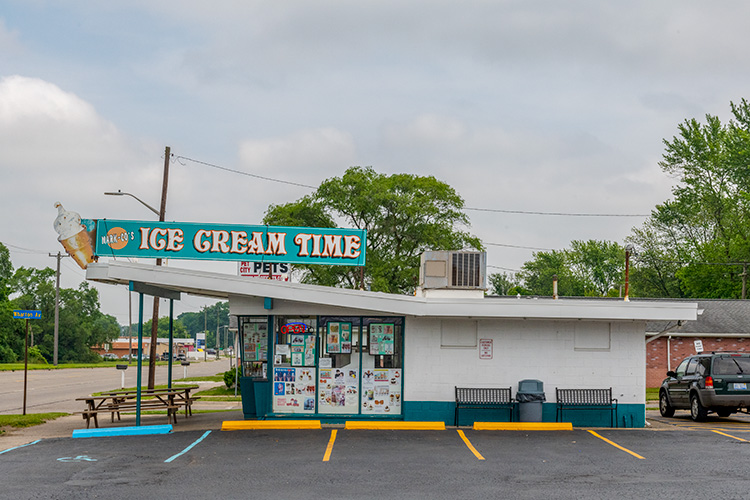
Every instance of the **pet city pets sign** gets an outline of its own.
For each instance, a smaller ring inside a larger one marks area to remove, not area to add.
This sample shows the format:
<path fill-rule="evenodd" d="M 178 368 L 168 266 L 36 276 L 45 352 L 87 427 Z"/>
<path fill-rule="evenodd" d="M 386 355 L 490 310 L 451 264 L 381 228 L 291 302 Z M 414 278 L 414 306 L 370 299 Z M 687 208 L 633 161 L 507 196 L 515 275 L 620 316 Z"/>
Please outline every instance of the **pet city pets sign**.
<path fill-rule="evenodd" d="M 313 228 L 255 225 L 237 225 L 202 223 L 135 221 L 102 219 L 96 221 L 95 252 L 97 256 L 207 260 L 252 261 L 359 266 L 365 266 L 366 242 L 366 231 L 362 230 L 331 228 Z"/>

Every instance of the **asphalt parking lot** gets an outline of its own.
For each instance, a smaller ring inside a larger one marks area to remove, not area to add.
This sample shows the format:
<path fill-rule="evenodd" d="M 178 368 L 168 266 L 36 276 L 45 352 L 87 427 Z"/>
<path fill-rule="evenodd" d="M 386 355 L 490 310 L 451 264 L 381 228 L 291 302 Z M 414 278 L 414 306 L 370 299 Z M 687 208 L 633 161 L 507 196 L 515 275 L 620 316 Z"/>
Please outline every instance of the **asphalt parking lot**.
<path fill-rule="evenodd" d="M 654 498 L 661 496 L 708 496 L 725 499 L 747 498 L 750 487 L 750 424 L 745 416 L 696 424 L 678 414 L 676 419 L 651 418 L 651 429 L 575 429 L 571 431 L 475 431 L 469 428 L 426 431 L 350 430 L 329 427 L 318 430 L 284 430 L 244 431 L 194 430 L 151 436 L 82 438 L 49 438 L 7 450 L 0 449 L 1 498 L 133 498 L 151 496 L 166 498 L 327 498 L 331 499 L 384 498 L 559 498 L 563 499 Z"/>

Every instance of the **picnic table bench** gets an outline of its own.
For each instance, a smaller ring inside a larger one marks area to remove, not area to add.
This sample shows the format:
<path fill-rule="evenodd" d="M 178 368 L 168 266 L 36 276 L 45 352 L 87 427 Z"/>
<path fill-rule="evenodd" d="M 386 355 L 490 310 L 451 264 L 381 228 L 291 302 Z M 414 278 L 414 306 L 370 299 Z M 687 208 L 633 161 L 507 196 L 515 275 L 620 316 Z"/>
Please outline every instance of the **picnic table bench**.
<path fill-rule="evenodd" d="M 98 396 L 88 396 L 75 399 L 86 403 L 86 409 L 81 412 L 82 416 L 86 421 L 88 429 L 93 418 L 95 427 L 98 427 L 98 413 L 110 413 L 111 421 L 114 422 L 115 414 L 120 421 L 121 417 L 120 412 L 127 411 L 134 411 L 138 410 L 137 390 L 108 391 Z M 198 386 L 189 386 L 180 388 L 166 389 L 141 389 L 140 410 L 166 410 L 168 422 L 176 424 L 176 414 L 181 407 L 185 409 L 186 418 L 192 414 L 192 403 L 199 398 L 190 396 L 190 391 L 198 388 Z"/>
<path fill-rule="evenodd" d="M 513 422 L 514 401 L 511 395 L 511 388 L 467 388 L 455 387 L 455 425 L 458 426 L 460 409 L 505 409 L 509 411 L 509 419 Z"/>
<path fill-rule="evenodd" d="M 610 410 L 610 426 L 613 427 L 616 421 L 618 400 L 612 397 L 612 388 L 604 389 L 564 389 L 556 388 L 556 403 L 557 401 L 556 421 L 562 421 L 563 411 L 570 410 Z"/>

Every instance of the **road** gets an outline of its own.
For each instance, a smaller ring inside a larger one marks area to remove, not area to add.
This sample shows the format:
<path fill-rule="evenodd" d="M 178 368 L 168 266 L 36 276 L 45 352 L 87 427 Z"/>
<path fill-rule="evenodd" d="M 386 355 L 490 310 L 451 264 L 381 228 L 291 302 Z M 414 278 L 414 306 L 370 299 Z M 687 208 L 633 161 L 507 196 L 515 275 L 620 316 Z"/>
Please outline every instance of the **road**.
<path fill-rule="evenodd" d="M 81 410 L 81 403 L 75 401 L 76 398 L 86 396 L 104 390 L 119 389 L 121 385 L 121 372 L 112 366 L 107 368 L 90 368 L 47 370 L 28 370 L 26 413 L 55 412 L 64 412 L 71 413 Z M 21 414 L 23 407 L 23 389 L 24 371 L 0 371 L 0 414 Z M 229 369 L 229 357 L 218 360 L 193 362 L 187 368 L 187 377 L 216 375 Z M 125 387 L 135 387 L 137 379 L 136 365 L 132 364 L 125 372 Z M 167 382 L 168 369 L 167 365 L 156 365 L 156 384 L 163 384 Z M 173 364 L 173 380 L 178 380 L 183 377 L 184 369 L 180 364 Z M 141 383 L 146 384 L 148 371 L 148 365 L 144 364 Z"/>

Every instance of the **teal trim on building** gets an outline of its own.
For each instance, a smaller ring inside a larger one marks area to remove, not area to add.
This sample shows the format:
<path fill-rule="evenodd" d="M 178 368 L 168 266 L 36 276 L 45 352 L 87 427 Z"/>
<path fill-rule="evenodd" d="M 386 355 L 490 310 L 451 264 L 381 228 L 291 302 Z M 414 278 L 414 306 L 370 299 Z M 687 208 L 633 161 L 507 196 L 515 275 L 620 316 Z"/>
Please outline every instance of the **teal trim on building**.
<path fill-rule="evenodd" d="M 455 402 L 426 402 L 404 401 L 404 420 L 411 421 L 444 421 L 447 426 L 454 426 Z M 564 410 L 561 421 L 572 423 L 574 427 L 610 427 L 611 413 L 609 409 L 596 409 L 592 410 Z M 509 411 L 502 409 L 461 409 L 459 415 L 459 426 L 471 426 L 475 421 L 488 422 L 509 422 Z M 618 404 L 617 409 L 617 415 L 615 427 L 624 428 L 640 428 L 645 427 L 645 404 Z M 556 422 L 557 405 L 553 403 L 544 403 L 542 410 L 542 422 Z M 519 415 L 516 407 L 513 415 Z"/>

